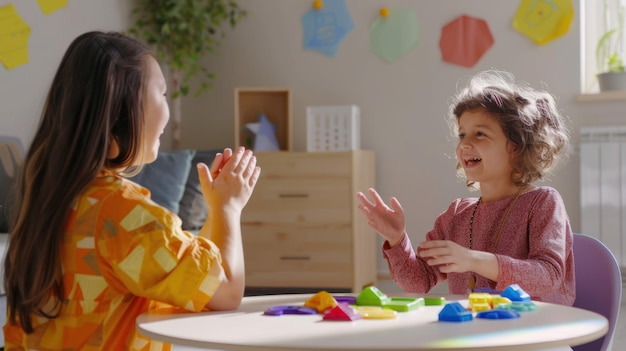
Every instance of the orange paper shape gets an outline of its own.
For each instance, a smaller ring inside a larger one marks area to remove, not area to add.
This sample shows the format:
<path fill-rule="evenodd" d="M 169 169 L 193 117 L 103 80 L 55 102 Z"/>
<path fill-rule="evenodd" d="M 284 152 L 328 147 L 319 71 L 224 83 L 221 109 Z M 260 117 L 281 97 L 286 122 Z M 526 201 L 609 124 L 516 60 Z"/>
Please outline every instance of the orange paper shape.
<path fill-rule="evenodd" d="M 442 28 L 440 41 L 439 44 L 443 61 L 469 68 L 475 65 L 489 48 L 493 45 L 494 40 L 488 25 L 485 20 L 466 15 L 462 15 L 447 24 Z"/>
<path fill-rule="evenodd" d="M 572 0 L 522 0 L 520 4 L 513 20 L 513 27 L 517 30 L 531 39 L 537 44 L 541 45 L 567 33 L 574 18 L 574 12 Z"/>

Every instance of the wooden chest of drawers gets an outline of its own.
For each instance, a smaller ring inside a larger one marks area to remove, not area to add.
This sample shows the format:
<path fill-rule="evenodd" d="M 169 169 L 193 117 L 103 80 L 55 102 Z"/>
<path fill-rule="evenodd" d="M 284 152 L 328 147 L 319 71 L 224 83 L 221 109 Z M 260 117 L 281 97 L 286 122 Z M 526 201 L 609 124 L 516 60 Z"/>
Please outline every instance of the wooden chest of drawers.
<path fill-rule="evenodd" d="M 357 150 L 346 152 L 307 153 L 293 152 L 257 152 L 257 163 L 262 169 L 261 177 L 250 200 L 242 214 L 242 226 L 246 268 L 246 288 L 277 288 L 287 292 L 291 288 L 300 289 L 359 292 L 365 286 L 376 283 L 376 251 L 377 241 L 375 232 L 369 228 L 365 217 L 357 208 L 356 191 L 364 191 L 375 185 L 375 157 L 372 151 Z"/>

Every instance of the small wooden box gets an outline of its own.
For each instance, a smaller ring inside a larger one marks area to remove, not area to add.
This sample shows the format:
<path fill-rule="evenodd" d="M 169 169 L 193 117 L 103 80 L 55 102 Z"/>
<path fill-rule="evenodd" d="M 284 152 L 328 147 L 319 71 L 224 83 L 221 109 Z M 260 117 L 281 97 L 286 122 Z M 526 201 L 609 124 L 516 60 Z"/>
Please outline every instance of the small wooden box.
<path fill-rule="evenodd" d="M 275 127 L 277 142 L 281 151 L 292 151 L 292 137 L 291 90 L 286 88 L 255 87 L 257 88 L 235 88 L 234 97 L 235 147 L 243 145 L 247 147 L 251 147 L 247 141 L 248 133 L 244 128 L 246 124 L 259 122 L 259 116 L 262 112 Z"/>

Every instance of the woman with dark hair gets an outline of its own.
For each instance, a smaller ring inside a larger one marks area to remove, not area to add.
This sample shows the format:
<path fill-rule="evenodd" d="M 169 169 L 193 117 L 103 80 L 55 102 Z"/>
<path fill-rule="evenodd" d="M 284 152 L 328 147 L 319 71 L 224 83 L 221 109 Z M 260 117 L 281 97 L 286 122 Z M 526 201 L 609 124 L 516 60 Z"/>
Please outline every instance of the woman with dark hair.
<path fill-rule="evenodd" d="M 201 163 L 197 167 L 204 197 L 210 212 L 206 223 L 197 236 L 184 231 L 177 215 L 151 201 L 149 191 L 125 178 L 157 158 L 160 138 L 169 119 L 165 79 L 152 53 L 141 43 L 120 33 L 95 31 L 80 35 L 71 43 L 60 64 L 49 91 L 38 128 L 28 151 L 19 176 L 4 275 L 8 308 L 8 322 L 4 327 L 5 349 L 70 350 L 110 350 L 169 349 L 170 345 L 162 345 L 138 334 L 135 329 L 135 318 L 143 312 L 162 306 L 176 306 L 191 311 L 236 309 L 241 302 L 245 284 L 240 216 L 256 185 L 260 170 L 251 151 L 240 148 L 219 153 L 210 169 Z"/>

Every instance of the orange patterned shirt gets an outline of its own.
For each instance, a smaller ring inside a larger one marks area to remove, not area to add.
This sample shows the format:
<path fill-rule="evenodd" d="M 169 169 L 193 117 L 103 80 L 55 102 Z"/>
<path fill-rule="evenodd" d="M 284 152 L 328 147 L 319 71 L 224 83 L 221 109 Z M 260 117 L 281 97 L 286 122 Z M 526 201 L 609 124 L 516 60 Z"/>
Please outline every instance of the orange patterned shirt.
<path fill-rule="evenodd" d="M 17 323 L 4 325 L 5 350 L 35 349 L 40 350 L 171 350 L 171 345 L 151 340 L 136 331 L 135 320 L 138 315 L 149 310 L 172 305 L 191 311 L 202 311 L 222 280 L 224 275 L 219 250 L 212 242 L 182 230 L 180 217 L 151 201 L 149 191 L 131 181 L 112 174 L 106 174 L 96 179 L 77 199 L 71 212 L 61 251 L 64 285 L 64 302 L 58 318 L 48 319 L 33 315 L 34 332 L 26 335 Z"/>

